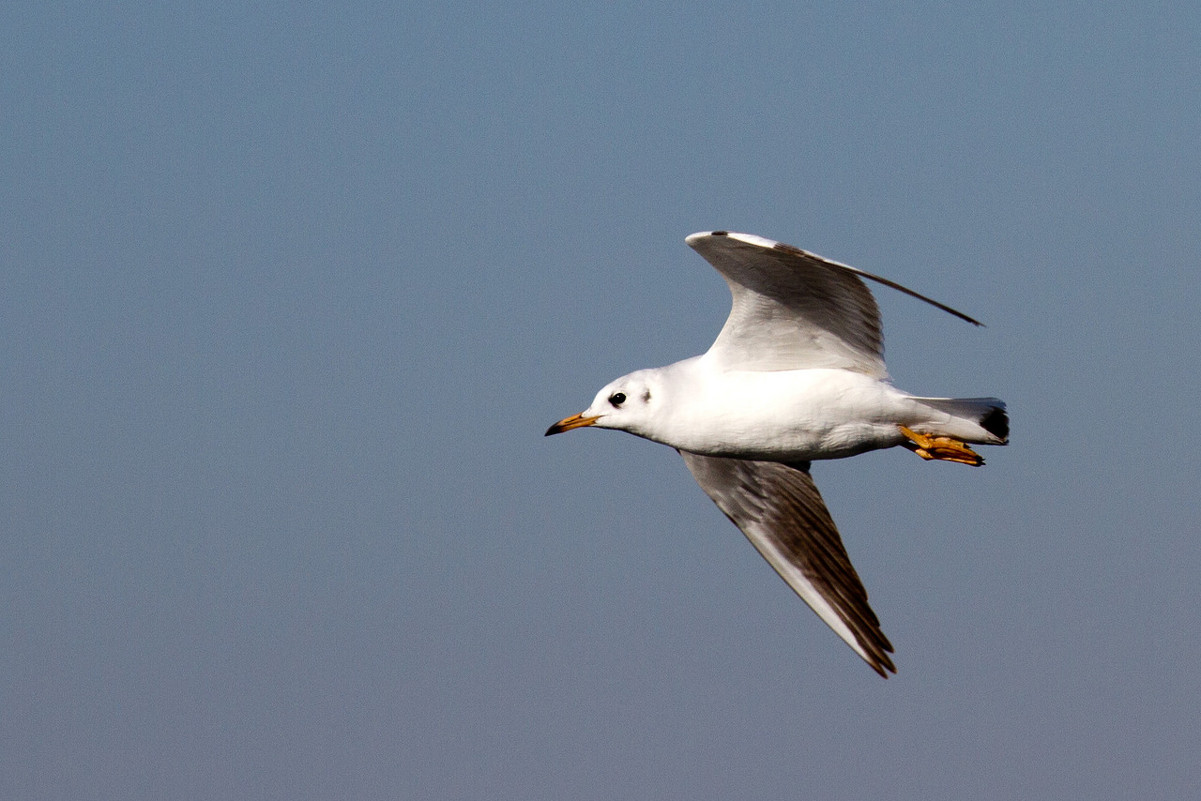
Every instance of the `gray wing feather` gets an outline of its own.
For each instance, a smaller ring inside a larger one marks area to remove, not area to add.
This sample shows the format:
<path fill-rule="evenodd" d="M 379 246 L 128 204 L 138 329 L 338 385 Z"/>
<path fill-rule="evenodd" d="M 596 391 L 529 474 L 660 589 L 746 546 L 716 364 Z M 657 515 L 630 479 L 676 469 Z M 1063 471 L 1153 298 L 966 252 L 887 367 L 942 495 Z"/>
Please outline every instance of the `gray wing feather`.
<path fill-rule="evenodd" d="M 931 304 L 976 325 L 980 323 L 962 313 L 889 280 L 790 246 L 751 235 L 723 232 L 692 235 L 685 240 L 719 271 L 730 287 L 733 302 L 729 317 L 708 355 L 730 369 L 779 370 L 825 367 L 848 369 L 882 378 L 886 376 L 883 354 L 883 337 L 878 306 L 862 278 L 873 280 Z"/>
<path fill-rule="evenodd" d="M 681 451 L 681 455 L 697 482 L 797 594 L 876 671 L 883 677 L 896 670 L 889 654 L 893 650 L 868 602 L 867 594 L 843 546 L 836 527 L 810 475 L 808 463 L 790 464 L 703 456 Z"/>

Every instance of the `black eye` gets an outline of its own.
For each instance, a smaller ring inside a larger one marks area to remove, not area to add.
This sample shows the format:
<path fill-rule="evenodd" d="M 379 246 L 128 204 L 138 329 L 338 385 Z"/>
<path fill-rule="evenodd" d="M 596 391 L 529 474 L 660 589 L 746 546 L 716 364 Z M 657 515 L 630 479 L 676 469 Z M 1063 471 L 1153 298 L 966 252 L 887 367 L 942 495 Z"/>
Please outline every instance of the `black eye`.
<path fill-rule="evenodd" d="M 626 398 L 625 393 L 618 392 L 610 396 L 608 400 L 615 407 L 620 407 L 625 402 Z"/>

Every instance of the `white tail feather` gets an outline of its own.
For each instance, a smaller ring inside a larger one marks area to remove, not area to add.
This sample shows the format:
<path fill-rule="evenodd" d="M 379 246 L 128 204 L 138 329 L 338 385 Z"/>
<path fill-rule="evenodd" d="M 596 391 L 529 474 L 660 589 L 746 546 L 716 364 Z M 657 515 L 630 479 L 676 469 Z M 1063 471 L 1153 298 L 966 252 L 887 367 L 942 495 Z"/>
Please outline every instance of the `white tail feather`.
<path fill-rule="evenodd" d="M 938 436 L 945 436 L 971 443 L 998 445 L 1006 444 L 1008 440 L 1008 419 L 1005 403 L 998 398 L 918 398 L 914 400 L 939 413 L 933 416 L 929 423 L 912 427 L 915 431 Z"/>

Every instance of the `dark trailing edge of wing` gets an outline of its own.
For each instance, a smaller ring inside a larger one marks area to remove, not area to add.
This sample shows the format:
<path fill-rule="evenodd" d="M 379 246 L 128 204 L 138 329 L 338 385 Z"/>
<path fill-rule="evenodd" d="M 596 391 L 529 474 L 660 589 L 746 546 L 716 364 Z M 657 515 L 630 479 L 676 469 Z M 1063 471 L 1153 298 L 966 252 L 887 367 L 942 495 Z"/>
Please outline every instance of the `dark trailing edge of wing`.
<path fill-rule="evenodd" d="M 923 301 L 974 325 L 984 327 L 983 323 L 953 308 L 886 278 L 855 268 L 849 268 L 856 274 L 864 278 L 868 278 L 881 284 Z M 791 254 L 809 258 L 822 258 L 790 245 L 776 242 L 774 249 Z"/>

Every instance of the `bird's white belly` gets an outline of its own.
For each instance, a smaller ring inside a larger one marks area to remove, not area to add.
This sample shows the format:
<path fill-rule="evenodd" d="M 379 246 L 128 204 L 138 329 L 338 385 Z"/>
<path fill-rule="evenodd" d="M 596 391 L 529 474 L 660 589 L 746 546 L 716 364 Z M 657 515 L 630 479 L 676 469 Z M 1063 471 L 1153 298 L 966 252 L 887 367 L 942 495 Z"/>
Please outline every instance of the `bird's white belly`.
<path fill-rule="evenodd" d="M 896 423 L 907 407 L 908 397 L 885 382 L 862 374 L 835 368 L 771 372 L 725 372 L 694 387 L 688 398 L 676 398 L 676 413 L 662 441 L 677 448 L 706 455 L 786 461 L 840 458 L 899 444 L 903 440 Z"/>

